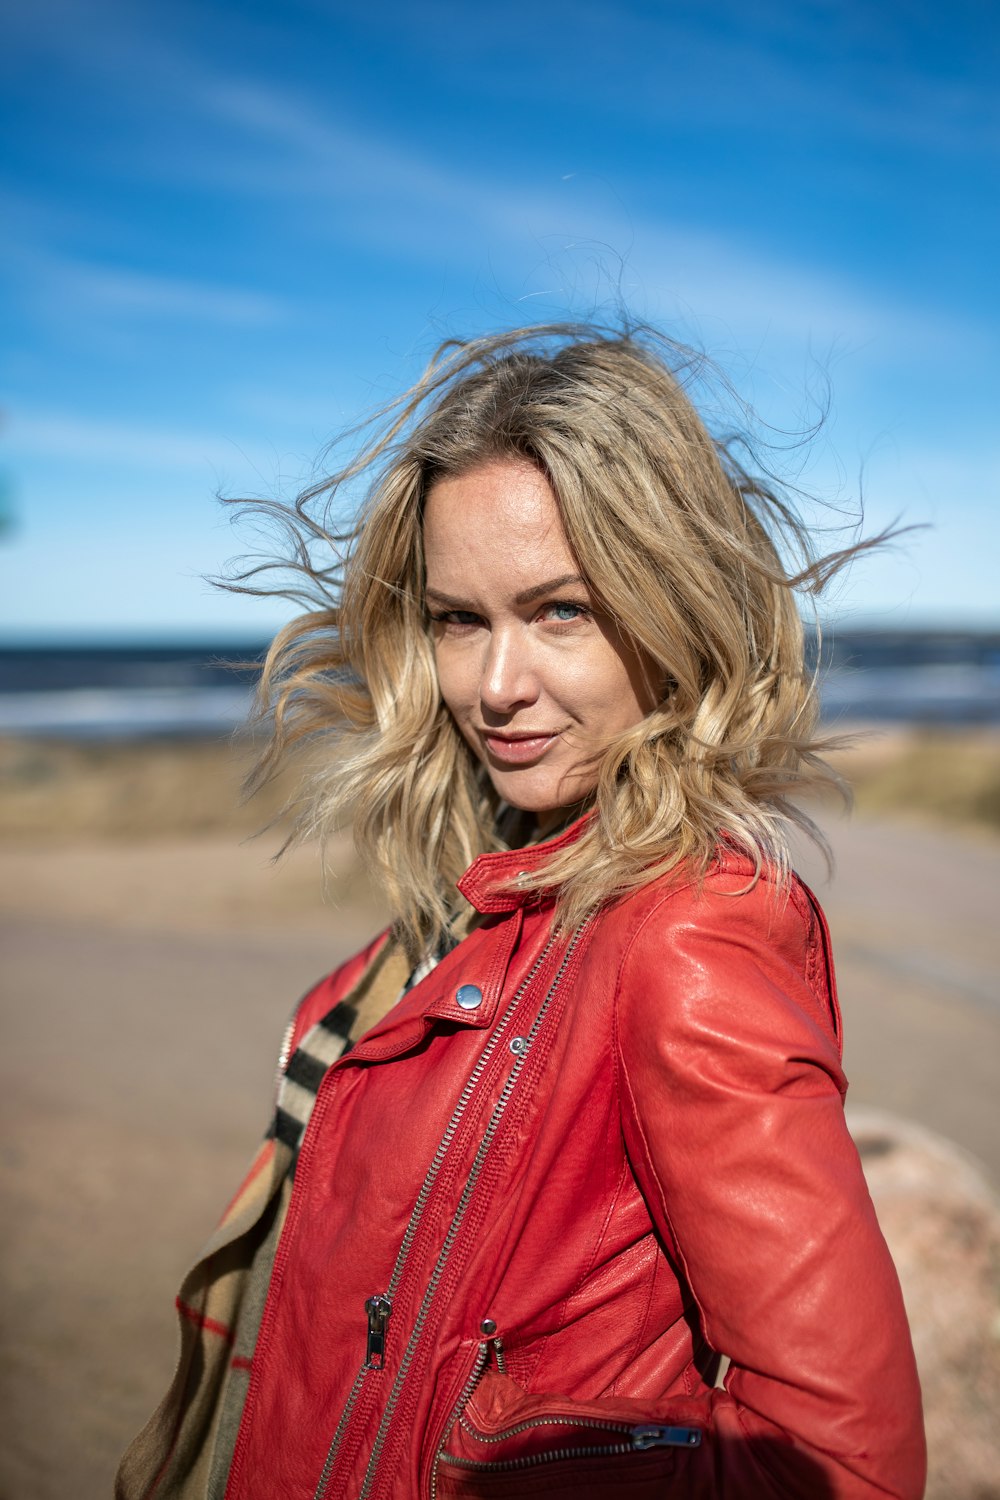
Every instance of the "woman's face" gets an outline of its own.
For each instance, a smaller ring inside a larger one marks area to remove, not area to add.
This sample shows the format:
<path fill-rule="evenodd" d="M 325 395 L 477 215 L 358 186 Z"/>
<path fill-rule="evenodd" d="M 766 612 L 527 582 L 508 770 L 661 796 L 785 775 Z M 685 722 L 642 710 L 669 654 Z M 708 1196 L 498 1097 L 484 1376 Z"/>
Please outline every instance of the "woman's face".
<path fill-rule="evenodd" d="M 543 827 L 556 821 L 554 814 L 585 799 L 595 788 L 597 759 L 614 736 L 637 723 L 655 705 L 655 669 L 629 645 L 589 591 L 570 548 L 551 487 L 536 468 L 515 460 L 495 460 L 458 477 L 441 478 L 429 491 L 425 512 L 426 603 L 431 620 L 441 694 L 466 741 L 487 769 L 497 793 L 513 806 L 537 813 Z"/>

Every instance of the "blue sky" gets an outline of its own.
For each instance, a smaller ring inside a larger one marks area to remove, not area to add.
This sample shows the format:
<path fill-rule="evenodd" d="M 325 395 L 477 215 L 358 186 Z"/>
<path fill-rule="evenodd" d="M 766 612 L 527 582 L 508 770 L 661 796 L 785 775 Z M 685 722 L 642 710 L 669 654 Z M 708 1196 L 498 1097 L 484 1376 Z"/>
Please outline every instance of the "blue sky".
<path fill-rule="evenodd" d="M 289 496 L 315 473 L 323 444 L 366 409 L 409 384 L 439 338 L 554 317 L 608 313 L 617 301 L 713 354 L 774 429 L 795 429 L 815 415 L 809 395 L 831 381 L 832 413 L 811 451 L 789 455 L 797 481 L 848 513 L 862 481 L 870 529 L 897 515 L 930 528 L 856 567 L 826 607 L 832 618 L 887 626 L 1000 623 L 999 277 L 1000 15 L 994 2 L 667 0 L 657 3 L 366 4 L 39 0 L 5 12 L 0 59 L 4 153 L 0 255 L 0 471 L 11 521 L 0 541 L 0 637 L 264 635 L 285 616 L 277 606 L 215 594 L 203 580 L 253 541 L 234 533 L 215 492 Z"/>

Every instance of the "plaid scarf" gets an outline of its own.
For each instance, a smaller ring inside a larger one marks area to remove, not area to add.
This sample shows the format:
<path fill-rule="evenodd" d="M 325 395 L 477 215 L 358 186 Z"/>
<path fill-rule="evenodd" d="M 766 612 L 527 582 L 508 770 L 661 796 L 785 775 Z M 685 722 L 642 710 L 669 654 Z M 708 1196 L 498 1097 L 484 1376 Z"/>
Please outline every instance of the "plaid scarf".
<path fill-rule="evenodd" d="M 348 999 L 339 1002 L 305 1033 L 293 1053 L 285 1060 L 286 1047 L 282 1049 L 275 1109 L 267 1135 L 286 1145 L 291 1153 L 289 1175 L 294 1175 L 298 1154 L 322 1081 L 331 1065 L 350 1052 L 357 1041 L 445 958 L 474 926 L 478 915 L 468 910 L 455 916 L 435 950 L 427 953 L 399 984 L 403 952 L 392 936 Z"/>

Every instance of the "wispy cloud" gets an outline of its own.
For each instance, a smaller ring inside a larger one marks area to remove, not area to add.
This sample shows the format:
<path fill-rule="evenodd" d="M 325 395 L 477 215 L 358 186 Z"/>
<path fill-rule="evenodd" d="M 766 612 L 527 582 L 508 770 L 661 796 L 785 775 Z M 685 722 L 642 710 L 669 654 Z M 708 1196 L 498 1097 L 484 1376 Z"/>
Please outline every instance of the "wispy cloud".
<path fill-rule="evenodd" d="M 290 310 L 286 300 L 252 290 L 154 275 L 130 269 L 62 261 L 49 267 L 65 293 L 94 304 L 106 311 L 145 316 L 194 319 L 201 321 L 254 326 L 271 325 L 286 321 Z"/>
<path fill-rule="evenodd" d="M 968 350 L 985 341 L 982 330 L 951 314 L 923 306 L 914 307 L 843 273 L 764 251 L 761 247 L 691 228 L 670 229 L 651 223 L 636 229 L 636 240 L 652 293 L 678 296 L 715 326 L 726 325 L 741 344 L 772 335 L 802 345 L 805 340 L 821 355 L 834 347 L 878 345 L 883 358 L 902 359 L 918 352 L 925 359 L 930 352 Z"/>
<path fill-rule="evenodd" d="M 26 292 L 34 292 L 49 312 L 91 314 L 107 317 L 183 320 L 231 326 L 266 327 L 287 323 L 292 315 L 292 305 L 287 299 L 257 290 L 152 273 L 126 265 L 90 261 L 54 251 L 41 240 L 39 229 L 30 224 L 44 215 L 26 212 L 22 203 L 20 212 L 7 220 L 7 232 L 0 254 L 0 261 Z"/>
<path fill-rule="evenodd" d="M 951 155 L 964 164 L 1000 149 L 1000 118 L 996 110 L 995 36 L 981 4 L 930 5 L 788 4 L 786 0 L 757 0 L 749 6 L 736 0 L 702 0 L 701 4 L 650 5 L 618 0 L 574 0 L 571 26 L 559 16 L 559 7 L 540 7 L 532 0 L 510 0 L 491 38 L 497 55 L 504 56 L 504 38 L 531 38 L 531 58 L 559 57 L 544 79 L 547 98 L 578 110 L 582 95 L 608 119 L 669 128 L 698 121 L 732 136 L 734 146 L 778 120 L 804 135 L 818 129 L 826 141 L 863 141 L 871 148 Z M 448 0 L 399 15 L 395 29 L 415 51 L 459 53 L 453 37 L 467 31 L 463 0 Z M 505 57 L 514 64 L 500 70 L 502 89 L 516 108 L 538 90 L 538 71 L 510 48 Z"/>
<path fill-rule="evenodd" d="M 104 420 L 66 411 L 19 408 L 15 406 L 10 412 L 3 434 L 5 454 L 15 458 L 43 459 L 150 468 L 234 470 L 274 468 L 274 451 L 266 452 L 257 444 L 252 449 L 237 440 L 227 441 L 214 434 L 128 422 Z"/>
<path fill-rule="evenodd" d="M 442 212 L 474 224 L 482 219 L 498 186 L 486 176 L 462 172 L 392 139 L 386 139 L 367 123 L 338 117 L 300 92 L 252 79 L 214 74 L 201 68 L 189 78 L 190 95 L 203 113 L 238 129 L 247 141 L 243 172 L 233 175 L 233 155 L 223 150 L 218 161 L 228 188 L 278 196 L 285 200 L 327 200 L 340 228 L 349 233 L 355 208 L 368 202 L 374 209 L 390 208 L 396 238 L 413 250 L 415 237 Z M 409 235 L 403 229 L 411 212 Z M 436 251 L 442 236 L 434 235 Z"/>

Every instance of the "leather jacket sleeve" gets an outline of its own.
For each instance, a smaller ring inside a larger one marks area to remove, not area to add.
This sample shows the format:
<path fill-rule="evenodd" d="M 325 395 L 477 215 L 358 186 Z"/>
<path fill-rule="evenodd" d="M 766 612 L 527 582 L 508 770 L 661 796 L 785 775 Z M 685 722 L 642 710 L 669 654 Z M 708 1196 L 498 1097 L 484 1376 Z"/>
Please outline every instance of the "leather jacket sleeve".
<path fill-rule="evenodd" d="M 704 1426 L 702 1448 L 683 1454 L 677 1493 L 689 1500 L 814 1500 L 818 1498 L 919 1500 L 923 1492 L 925 1461 L 919 1386 L 898 1282 L 841 1109 L 844 1088 L 834 1008 L 817 921 L 800 886 L 784 897 L 766 879 L 739 895 L 743 880 L 710 875 L 700 893 L 670 894 L 643 917 L 622 960 L 616 1001 L 617 1050 L 627 1147 L 654 1220 L 692 1295 L 709 1346 L 732 1359 L 724 1388 L 684 1400 L 678 1416 Z"/>

